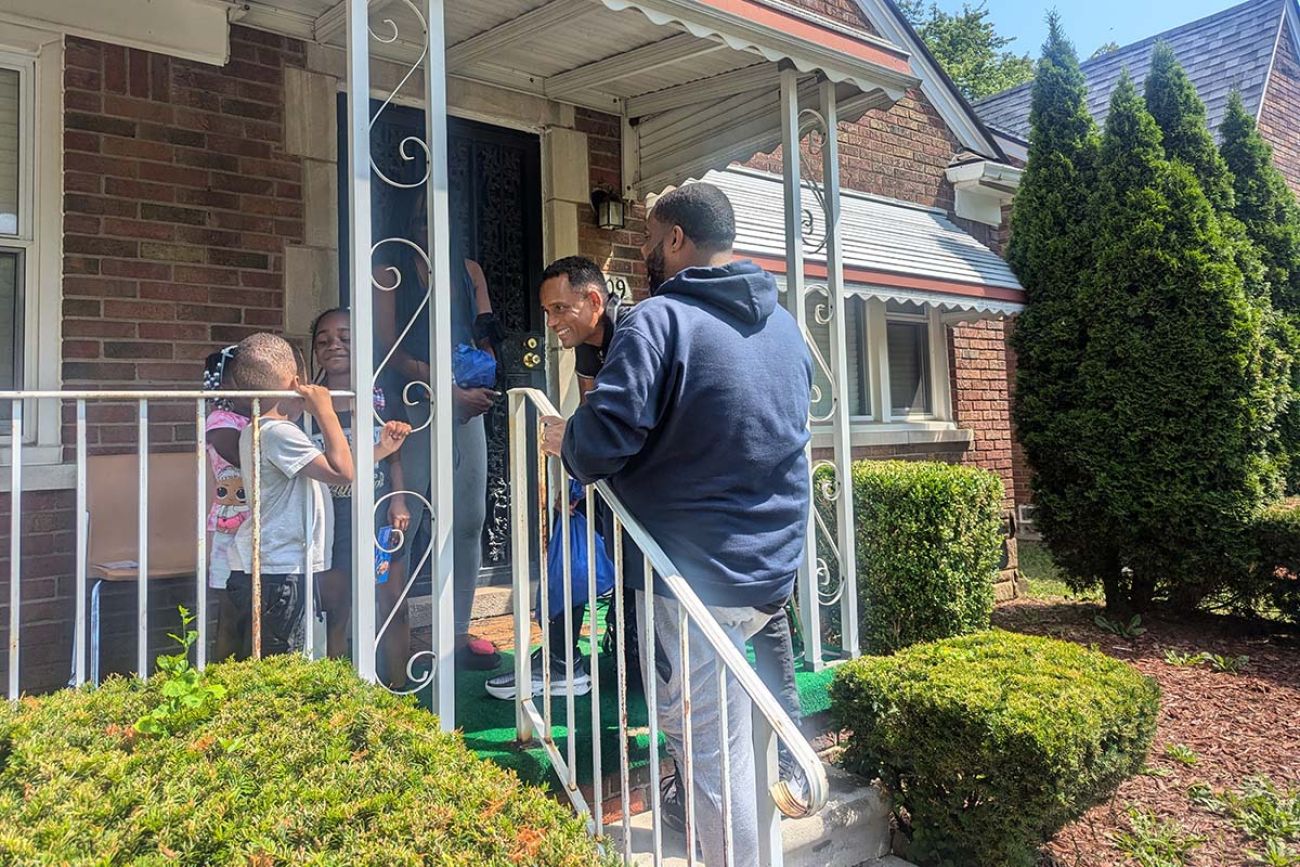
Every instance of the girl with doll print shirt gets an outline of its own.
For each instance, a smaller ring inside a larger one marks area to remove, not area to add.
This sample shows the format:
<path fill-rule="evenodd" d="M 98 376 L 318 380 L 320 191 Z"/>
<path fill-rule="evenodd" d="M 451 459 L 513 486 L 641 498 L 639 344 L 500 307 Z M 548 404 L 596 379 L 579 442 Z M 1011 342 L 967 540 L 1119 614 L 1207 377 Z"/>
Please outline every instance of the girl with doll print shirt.
<path fill-rule="evenodd" d="M 209 550 L 208 585 L 217 593 L 217 621 L 214 654 L 215 660 L 222 660 L 241 652 L 241 639 L 236 628 L 240 620 L 227 590 L 227 582 L 232 570 L 231 559 L 233 540 L 236 532 L 250 514 L 241 468 L 238 443 L 240 433 L 250 422 L 251 408 L 246 401 L 219 397 L 213 400 L 205 425 L 208 458 L 213 480 L 213 499 L 208 516 Z M 203 384 L 205 390 L 231 389 L 233 381 L 230 375 L 238 349 L 232 345 L 210 354 L 205 361 Z"/>
<path fill-rule="evenodd" d="M 347 654 L 352 599 L 351 586 L 354 536 L 360 535 L 362 545 L 371 545 L 371 529 L 366 528 L 357 533 L 352 521 L 352 489 L 350 485 L 330 486 L 334 515 L 331 568 L 319 577 L 320 607 L 326 616 L 327 652 L 332 658 Z M 383 388 L 375 386 L 372 392 L 371 434 L 375 445 L 374 485 L 377 508 L 375 529 L 388 524 L 403 538 L 409 527 L 410 515 L 403 494 L 389 492 L 402 490 L 401 465 L 396 453 L 411 430 L 407 423 L 393 420 L 385 421 L 387 401 Z M 332 391 L 352 391 L 350 315 L 346 309 L 338 308 L 321 313 L 312 330 L 311 350 L 315 367 L 319 371 L 318 382 Z M 349 398 L 334 398 L 334 406 L 349 445 L 353 442 L 353 428 L 364 429 L 365 418 L 354 420 Z M 320 444 L 320 434 L 313 434 L 312 439 Z"/>

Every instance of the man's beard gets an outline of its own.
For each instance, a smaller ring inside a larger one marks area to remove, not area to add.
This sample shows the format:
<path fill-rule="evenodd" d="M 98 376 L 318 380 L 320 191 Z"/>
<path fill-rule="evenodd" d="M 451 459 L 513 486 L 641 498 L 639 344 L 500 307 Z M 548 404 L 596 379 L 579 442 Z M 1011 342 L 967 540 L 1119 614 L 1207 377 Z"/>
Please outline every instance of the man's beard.
<path fill-rule="evenodd" d="M 649 292 L 654 295 L 666 280 L 662 240 L 645 258 Z"/>

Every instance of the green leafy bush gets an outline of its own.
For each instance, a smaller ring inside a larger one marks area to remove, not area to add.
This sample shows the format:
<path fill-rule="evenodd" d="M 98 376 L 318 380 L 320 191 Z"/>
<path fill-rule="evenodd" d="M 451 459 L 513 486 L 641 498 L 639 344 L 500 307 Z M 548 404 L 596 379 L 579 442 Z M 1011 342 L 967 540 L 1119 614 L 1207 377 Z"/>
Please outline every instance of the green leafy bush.
<path fill-rule="evenodd" d="M 993 586 L 1002 551 L 1002 480 L 982 469 L 931 462 L 866 461 L 853 464 L 853 487 L 856 528 L 858 587 L 862 608 L 861 631 L 863 650 L 873 653 L 888 653 L 916 642 L 942 638 L 987 628 L 994 601 Z"/>
<path fill-rule="evenodd" d="M 1291 500 L 1263 510 L 1254 522 L 1255 542 L 1258 554 L 1254 575 L 1254 590 L 1257 597 L 1268 598 L 1285 618 L 1300 626 L 1300 501 Z"/>
<path fill-rule="evenodd" d="M 439 731 L 437 719 L 406 701 L 358 680 L 344 663 L 282 656 L 264 660 L 210 666 L 203 679 L 227 692 L 200 717 L 172 718 L 164 731 L 147 735 L 132 725 L 164 702 L 169 677 L 110 680 L 98 689 L 67 690 L 0 708 L 0 864 L 291 864 L 588 865 L 602 862 L 581 824 L 563 805 L 468 751 L 457 736 Z"/>
<path fill-rule="evenodd" d="M 1112 793 L 1121 781 L 1141 770 L 1155 731 L 1159 699 L 1158 686 L 1126 664 L 1071 643 L 993 630 L 906 648 L 892 657 L 865 657 L 838 667 L 831 690 L 834 721 L 850 731 L 845 762 L 855 770 L 880 777 L 891 790 L 901 823 L 911 834 L 910 860 L 945 867 L 1024 867 L 1034 864 L 1036 849 L 1060 828 Z"/>

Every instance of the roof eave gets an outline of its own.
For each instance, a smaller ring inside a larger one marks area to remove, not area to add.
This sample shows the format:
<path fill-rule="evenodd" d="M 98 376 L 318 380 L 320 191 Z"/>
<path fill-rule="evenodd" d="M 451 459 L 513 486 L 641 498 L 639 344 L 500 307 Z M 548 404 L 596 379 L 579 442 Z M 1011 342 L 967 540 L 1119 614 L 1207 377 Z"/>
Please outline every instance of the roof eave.
<path fill-rule="evenodd" d="M 858 7 L 872 23 L 894 42 L 911 46 L 915 49 L 912 58 L 913 68 L 919 67 L 922 90 L 963 147 L 987 157 L 1005 161 L 1006 156 L 993 134 L 934 57 L 893 0 L 855 0 Z"/>
<path fill-rule="evenodd" d="M 771 62 L 788 61 L 803 73 L 821 73 L 834 82 L 850 82 L 863 92 L 884 91 L 896 100 L 907 90 L 921 83 L 911 71 L 908 51 L 890 42 L 865 35 L 853 35 L 824 26 L 818 22 L 754 0 L 599 0 L 606 7 L 615 11 L 635 9 L 659 26 L 675 25 L 700 38 L 719 39 L 733 49 L 756 52 Z"/>

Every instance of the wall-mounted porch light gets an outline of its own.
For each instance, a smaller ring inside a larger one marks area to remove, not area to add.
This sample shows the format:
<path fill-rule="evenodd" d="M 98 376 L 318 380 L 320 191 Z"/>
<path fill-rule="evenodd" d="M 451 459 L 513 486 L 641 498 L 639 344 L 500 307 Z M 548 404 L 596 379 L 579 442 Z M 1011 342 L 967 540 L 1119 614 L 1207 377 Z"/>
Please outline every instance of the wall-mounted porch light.
<path fill-rule="evenodd" d="M 602 229 L 610 230 L 624 228 L 626 204 L 617 194 L 607 188 L 601 187 L 591 191 L 591 202 L 596 215 L 596 223 Z"/>

